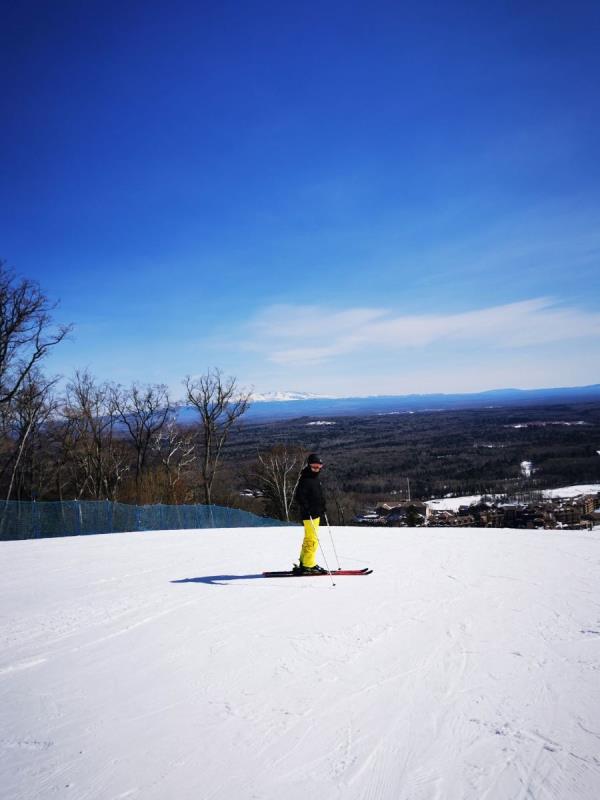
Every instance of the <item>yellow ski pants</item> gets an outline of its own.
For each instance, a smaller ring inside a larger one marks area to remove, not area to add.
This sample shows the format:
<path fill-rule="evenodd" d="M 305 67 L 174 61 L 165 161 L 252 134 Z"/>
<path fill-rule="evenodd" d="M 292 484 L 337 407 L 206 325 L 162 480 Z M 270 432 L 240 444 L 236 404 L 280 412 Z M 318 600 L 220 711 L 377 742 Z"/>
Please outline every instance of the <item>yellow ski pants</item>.
<path fill-rule="evenodd" d="M 304 530 L 304 538 L 300 554 L 300 565 L 306 567 L 314 567 L 317 562 L 316 556 L 319 543 L 318 537 L 320 518 L 318 517 L 313 519 L 303 520 Z"/>

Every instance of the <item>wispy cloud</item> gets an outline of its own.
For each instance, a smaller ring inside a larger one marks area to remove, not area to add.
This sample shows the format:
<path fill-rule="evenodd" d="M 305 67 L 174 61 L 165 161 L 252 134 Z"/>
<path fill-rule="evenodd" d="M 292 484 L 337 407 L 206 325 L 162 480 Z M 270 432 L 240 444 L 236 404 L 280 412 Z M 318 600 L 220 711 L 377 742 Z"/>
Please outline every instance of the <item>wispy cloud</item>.
<path fill-rule="evenodd" d="M 375 349 L 379 352 L 401 351 L 450 343 L 505 349 L 519 349 L 583 338 L 600 338 L 600 314 L 562 305 L 549 298 L 536 298 L 462 313 L 409 315 L 398 314 L 387 308 L 356 308 L 340 310 L 317 306 L 276 305 L 262 310 L 249 325 L 245 347 L 260 353 L 270 362 L 283 366 L 319 364 L 341 356 L 349 356 Z"/>

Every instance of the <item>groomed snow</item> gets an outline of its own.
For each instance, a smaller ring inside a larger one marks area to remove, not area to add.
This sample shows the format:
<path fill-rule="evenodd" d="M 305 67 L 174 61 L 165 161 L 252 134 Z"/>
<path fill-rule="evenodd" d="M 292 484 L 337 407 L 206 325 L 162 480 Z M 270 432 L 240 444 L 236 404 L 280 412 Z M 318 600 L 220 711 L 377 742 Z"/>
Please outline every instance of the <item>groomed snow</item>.
<path fill-rule="evenodd" d="M 338 578 L 334 589 L 327 578 L 263 579 L 262 569 L 288 567 L 299 548 L 300 528 L 142 533 L 0 543 L 2 645 L 0 651 L 0 795 L 11 800 L 116 800 L 120 798 L 196 800 L 333 800 L 596 800 L 600 793 L 600 533 L 459 529 L 334 529 L 339 557 L 345 567 L 372 566 L 375 572 L 368 577 Z"/>

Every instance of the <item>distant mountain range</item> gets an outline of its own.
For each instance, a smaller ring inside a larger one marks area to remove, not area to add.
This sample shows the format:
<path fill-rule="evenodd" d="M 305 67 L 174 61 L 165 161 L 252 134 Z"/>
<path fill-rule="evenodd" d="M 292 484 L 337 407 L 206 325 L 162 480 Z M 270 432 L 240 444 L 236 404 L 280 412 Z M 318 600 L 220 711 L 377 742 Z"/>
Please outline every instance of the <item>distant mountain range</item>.
<path fill-rule="evenodd" d="M 301 401 L 319 399 L 336 399 L 331 396 L 299 392 L 285 391 L 277 391 L 279 392 L 256 393 L 252 393 L 252 402 L 280 402 Z"/>
<path fill-rule="evenodd" d="M 358 416 L 380 414 L 395 414 L 493 407 L 526 406 L 600 401 L 600 384 L 586 386 L 527 390 L 513 389 L 499 389 L 476 393 L 450 394 L 422 394 L 334 398 L 295 392 L 280 392 L 254 395 L 252 404 L 244 417 L 245 422 L 261 422 L 308 417 Z M 177 414 L 179 421 L 185 423 L 196 419 L 197 415 L 193 408 L 181 406 Z"/>

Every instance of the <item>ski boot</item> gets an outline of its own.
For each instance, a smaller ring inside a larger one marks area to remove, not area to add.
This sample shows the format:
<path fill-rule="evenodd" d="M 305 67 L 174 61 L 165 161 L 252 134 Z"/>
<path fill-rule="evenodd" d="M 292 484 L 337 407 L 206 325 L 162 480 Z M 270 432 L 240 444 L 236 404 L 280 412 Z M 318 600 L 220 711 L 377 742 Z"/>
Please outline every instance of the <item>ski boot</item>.
<path fill-rule="evenodd" d="M 308 567 L 301 564 L 294 564 L 292 572 L 297 575 L 318 575 L 327 573 L 328 571 L 318 565 L 312 567 Z"/>

